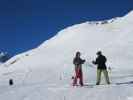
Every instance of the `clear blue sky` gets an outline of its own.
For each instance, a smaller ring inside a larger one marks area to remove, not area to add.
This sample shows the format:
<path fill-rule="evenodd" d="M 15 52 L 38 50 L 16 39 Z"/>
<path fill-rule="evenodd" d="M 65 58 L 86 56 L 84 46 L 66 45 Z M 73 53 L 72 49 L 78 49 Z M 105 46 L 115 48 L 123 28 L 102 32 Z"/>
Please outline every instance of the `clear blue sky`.
<path fill-rule="evenodd" d="M 6 51 L 10 54 L 12 55 L 20 53 L 35 47 L 37 46 L 47 39 L 48 39 L 53 36 L 60 30 L 68 26 L 75 24 L 80 23 L 91 20 L 98 20 L 109 19 L 116 16 L 122 16 L 129 12 L 129 11 L 133 10 L 133 0 L 1 0 L 0 3 L 0 51 Z"/>

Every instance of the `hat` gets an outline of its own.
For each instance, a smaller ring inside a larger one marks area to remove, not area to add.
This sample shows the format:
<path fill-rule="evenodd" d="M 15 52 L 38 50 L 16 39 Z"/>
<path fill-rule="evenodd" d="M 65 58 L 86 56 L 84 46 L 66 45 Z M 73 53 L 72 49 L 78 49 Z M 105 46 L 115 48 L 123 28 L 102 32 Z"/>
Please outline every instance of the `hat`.
<path fill-rule="evenodd" d="M 95 54 L 100 55 L 103 53 L 100 51 L 99 51 Z"/>

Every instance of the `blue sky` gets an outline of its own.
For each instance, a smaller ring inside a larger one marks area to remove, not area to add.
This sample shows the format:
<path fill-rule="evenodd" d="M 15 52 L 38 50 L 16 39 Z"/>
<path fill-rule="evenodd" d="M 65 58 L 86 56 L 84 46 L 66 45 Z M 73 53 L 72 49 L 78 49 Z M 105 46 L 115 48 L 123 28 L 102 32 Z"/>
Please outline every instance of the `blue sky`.
<path fill-rule="evenodd" d="M 0 51 L 7 51 L 9 54 L 14 55 L 25 51 L 34 48 L 39 45 L 44 41 L 50 38 L 56 34 L 59 31 L 64 28 L 75 24 L 84 22 L 86 21 L 110 19 L 110 18 L 118 16 L 122 16 L 128 13 L 129 11 L 133 10 L 133 0 L 1 0 L 0 3 Z"/>

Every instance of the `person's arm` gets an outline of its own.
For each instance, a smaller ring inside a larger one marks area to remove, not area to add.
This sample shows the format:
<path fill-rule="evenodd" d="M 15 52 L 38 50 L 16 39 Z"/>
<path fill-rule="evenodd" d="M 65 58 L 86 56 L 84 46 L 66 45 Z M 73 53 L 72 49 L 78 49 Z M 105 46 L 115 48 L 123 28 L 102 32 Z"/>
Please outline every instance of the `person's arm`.
<path fill-rule="evenodd" d="M 104 55 L 105 59 L 105 63 L 106 63 L 107 59 Z"/>
<path fill-rule="evenodd" d="M 75 65 L 75 57 L 73 60 L 73 64 Z"/>
<path fill-rule="evenodd" d="M 84 64 L 85 63 L 85 59 L 81 59 L 81 64 Z"/>
<path fill-rule="evenodd" d="M 92 63 L 96 65 L 97 63 L 98 65 L 98 59 L 97 57 L 95 61 L 92 61 Z"/>
<path fill-rule="evenodd" d="M 84 58 L 82 61 L 82 64 L 84 64 L 86 60 Z"/>

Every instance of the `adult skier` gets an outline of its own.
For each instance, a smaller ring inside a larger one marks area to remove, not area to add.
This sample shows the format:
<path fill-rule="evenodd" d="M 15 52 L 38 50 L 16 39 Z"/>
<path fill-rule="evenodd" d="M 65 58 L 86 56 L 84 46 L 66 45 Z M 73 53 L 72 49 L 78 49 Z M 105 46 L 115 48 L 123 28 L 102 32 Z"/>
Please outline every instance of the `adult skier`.
<path fill-rule="evenodd" d="M 108 85 L 109 84 L 110 84 L 108 73 L 106 66 L 106 62 L 107 60 L 105 56 L 103 55 L 101 51 L 99 51 L 95 54 L 97 54 L 97 57 L 95 61 L 92 61 L 92 63 L 98 66 L 97 69 L 97 80 L 96 85 L 99 85 L 101 80 L 101 73 L 103 73 L 105 77 L 105 79 Z"/>
<path fill-rule="evenodd" d="M 76 52 L 76 55 L 73 60 L 73 64 L 75 65 L 75 75 L 73 81 L 73 86 L 76 86 L 77 85 L 77 81 L 79 78 L 79 83 L 82 87 L 83 85 L 83 75 L 82 68 L 82 64 L 84 64 L 85 60 L 84 60 L 80 58 L 81 54 L 80 52 Z"/>

